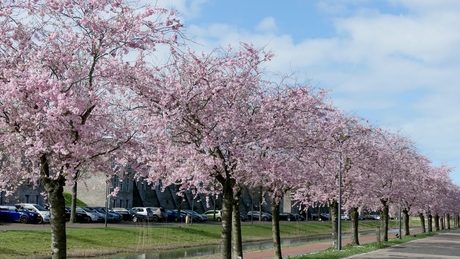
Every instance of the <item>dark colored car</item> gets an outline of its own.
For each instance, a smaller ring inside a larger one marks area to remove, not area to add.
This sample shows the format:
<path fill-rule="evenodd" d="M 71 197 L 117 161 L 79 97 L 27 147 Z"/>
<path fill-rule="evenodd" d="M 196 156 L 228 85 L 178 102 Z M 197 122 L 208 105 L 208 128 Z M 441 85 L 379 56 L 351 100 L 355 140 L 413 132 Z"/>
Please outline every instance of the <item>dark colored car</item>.
<path fill-rule="evenodd" d="M 260 213 L 259 211 L 248 211 L 247 215 L 249 220 L 259 220 L 259 218 L 263 221 L 270 221 L 272 218 L 271 214 L 264 212 Z"/>
<path fill-rule="evenodd" d="M 35 212 L 28 211 L 28 210 L 19 206 L 12 205 L 6 204 L 8 205 L 0 205 L 0 220 L 4 221 L 13 222 L 18 222 L 26 224 L 27 223 L 38 223 L 42 222 L 42 218 L 40 214 Z"/>
<path fill-rule="evenodd" d="M 170 222 L 177 222 L 178 214 L 177 210 L 166 210 L 167 216 L 167 221 Z M 185 214 L 183 213 L 181 213 L 180 220 L 180 222 L 184 222 L 185 220 Z"/>
<path fill-rule="evenodd" d="M 131 209 L 117 207 L 111 209 L 112 211 L 121 215 L 123 221 L 141 222 L 148 221 L 148 220 L 147 216 L 140 214 Z"/>
<path fill-rule="evenodd" d="M 280 212 L 279 215 L 279 219 L 281 220 L 292 221 L 296 221 L 296 217 L 293 214 L 284 212 Z"/>
<path fill-rule="evenodd" d="M 304 221 L 305 219 L 306 218 L 302 215 L 297 213 L 292 214 L 295 216 L 297 221 Z"/>
<path fill-rule="evenodd" d="M 248 220 L 248 215 L 245 213 L 240 212 L 240 220 L 243 221 L 243 222 Z"/>
<path fill-rule="evenodd" d="M 193 222 L 204 222 L 208 220 L 208 218 L 207 216 L 203 214 L 199 214 L 198 212 L 190 210 L 181 210 L 181 213 L 184 213 L 189 216 L 192 216 Z"/>
<path fill-rule="evenodd" d="M 100 213 L 103 217 L 104 221 L 107 214 L 107 222 L 116 223 L 120 222 L 122 219 L 122 215 L 113 211 L 112 209 L 108 209 L 106 213 L 106 207 L 90 207 Z"/>
<path fill-rule="evenodd" d="M 75 215 L 76 221 L 76 222 L 81 223 L 91 222 L 91 218 L 87 215 L 85 214 L 87 213 L 82 213 L 77 211 Z M 65 217 L 66 221 L 70 221 L 71 211 L 71 207 L 66 206 L 65 211 Z"/>

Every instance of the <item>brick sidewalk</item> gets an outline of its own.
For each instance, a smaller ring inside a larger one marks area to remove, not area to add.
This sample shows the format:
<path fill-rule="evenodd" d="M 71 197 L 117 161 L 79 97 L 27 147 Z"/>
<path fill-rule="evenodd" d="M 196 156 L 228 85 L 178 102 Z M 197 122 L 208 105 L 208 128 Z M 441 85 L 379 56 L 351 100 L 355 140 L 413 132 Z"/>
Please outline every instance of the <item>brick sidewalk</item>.
<path fill-rule="evenodd" d="M 282 247 L 282 257 L 286 258 L 315 252 L 325 250 L 331 247 L 332 240 L 328 242 L 316 243 L 304 245 L 296 246 Z M 269 250 L 264 250 L 244 253 L 244 259 L 274 259 L 274 253 L 273 249 L 267 249 Z M 376 235 L 367 235 L 359 238 L 360 245 L 361 244 L 374 242 L 378 241 Z M 342 240 L 342 246 L 352 243 L 350 238 L 346 238 Z M 416 229 L 411 231 L 411 234 L 416 234 L 421 233 L 421 229 Z M 214 256 L 212 257 L 205 257 L 208 259 L 220 259 L 220 257 Z M 389 236 L 389 238 L 395 236 L 392 232 L 392 236 Z"/>

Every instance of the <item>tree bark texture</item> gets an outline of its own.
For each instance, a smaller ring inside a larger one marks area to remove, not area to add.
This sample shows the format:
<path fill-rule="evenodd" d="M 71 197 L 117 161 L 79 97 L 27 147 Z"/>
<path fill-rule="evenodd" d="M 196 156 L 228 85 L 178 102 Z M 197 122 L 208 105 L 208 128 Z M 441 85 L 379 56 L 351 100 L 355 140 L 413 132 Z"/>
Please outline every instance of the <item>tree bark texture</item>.
<path fill-rule="evenodd" d="M 435 225 L 435 230 L 438 231 L 440 230 L 440 225 L 439 223 L 440 219 L 439 215 L 436 214 L 434 217 Z"/>
<path fill-rule="evenodd" d="M 223 198 L 222 199 L 222 216 L 221 247 L 221 259 L 231 259 L 232 255 L 231 251 L 232 245 L 231 247 L 232 237 L 232 220 L 233 198 L 233 189 L 232 180 L 228 178 L 224 179 L 220 178 L 219 181 L 222 185 L 223 189 L 222 194 Z"/>
<path fill-rule="evenodd" d="M 66 243 L 65 210 L 65 200 L 63 194 L 63 188 L 65 185 L 65 177 L 61 175 L 53 177 L 55 178 L 50 177 L 50 170 L 46 155 L 44 153 L 40 158 L 40 176 L 42 185 L 48 193 L 48 198 L 50 213 L 51 239 L 51 249 L 52 259 L 66 259 Z"/>
<path fill-rule="evenodd" d="M 330 208 L 330 218 L 332 222 L 332 242 L 333 240 L 332 246 L 336 248 L 337 248 L 338 240 L 338 205 L 337 201 L 335 201 L 331 203 Z"/>
<path fill-rule="evenodd" d="M 351 207 L 351 229 L 352 239 L 351 244 L 354 245 L 359 245 L 359 232 L 358 225 L 359 227 L 358 219 L 359 221 L 358 215 L 359 217 L 358 208 L 353 207 L 352 209 Z"/>
<path fill-rule="evenodd" d="M 423 214 L 421 213 L 420 212 L 419 216 L 421 224 L 422 232 L 422 233 L 426 233 L 425 220 L 425 218 Z"/>
<path fill-rule="evenodd" d="M 242 240 L 241 227 L 240 206 L 240 204 L 241 192 L 237 192 L 234 197 L 233 201 L 232 216 L 232 226 L 233 236 L 232 234 L 233 241 L 234 251 L 236 258 L 243 258 Z"/>
<path fill-rule="evenodd" d="M 281 243 L 280 238 L 279 214 L 280 212 L 280 204 L 273 199 L 272 206 L 272 233 L 274 248 L 274 258 L 277 259 L 282 259 Z"/>
<path fill-rule="evenodd" d="M 388 234 L 389 222 L 389 218 L 388 214 L 389 212 L 389 208 L 386 200 L 381 200 L 383 207 L 380 212 L 381 228 L 383 232 L 383 241 L 386 242 L 388 241 Z"/>
<path fill-rule="evenodd" d="M 447 214 L 446 217 L 446 227 L 447 229 L 451 229 L 450 218 L 450 214 Z"/>
<path fill-rule="evenodd" d="M 77 192 L 77 182 L 75 181 L 74 185 L 72 186 L 72 190 L 71 211 L 70 218 L 69 222 L 72 223 L 76 223 L 76 210 Z"/>
<path fill-rule="evenodd" d="M 428 214 L 428 232 L 431 233 L 432 231 L 432 215 L 430 214 Z"/>
<path fill-rule="evenodd" d="M 404 228 L 404 234 L 405 236 L 409 236 L 410 234 L 409 221 L 409 217 L 408 210 L 404 209 L 403 212 Z"/>

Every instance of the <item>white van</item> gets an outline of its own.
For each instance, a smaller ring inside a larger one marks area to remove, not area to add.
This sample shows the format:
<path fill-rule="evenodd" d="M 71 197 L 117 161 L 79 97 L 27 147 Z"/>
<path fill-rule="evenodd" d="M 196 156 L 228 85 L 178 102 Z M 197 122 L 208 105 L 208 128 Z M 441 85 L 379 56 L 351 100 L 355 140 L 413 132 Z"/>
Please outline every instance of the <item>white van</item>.
<path fill-rule="evenodd" d="M 15 204 L 23 207 L 29 211 L 35 212 L 39 213 L 42 217 L 43 222 L 38 222 L 41 223 L 49 223 L 50 219 L 50 212 L 42 206 L 38 204 L 28 203 L 18 203 L 20 204 Z"/>

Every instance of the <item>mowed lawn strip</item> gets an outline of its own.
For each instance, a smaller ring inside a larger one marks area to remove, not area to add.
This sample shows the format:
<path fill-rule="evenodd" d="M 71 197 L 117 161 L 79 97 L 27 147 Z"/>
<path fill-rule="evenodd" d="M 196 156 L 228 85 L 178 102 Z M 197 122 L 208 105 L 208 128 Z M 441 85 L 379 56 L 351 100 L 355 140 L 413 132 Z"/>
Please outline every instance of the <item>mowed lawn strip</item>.
<path fill-rule="evenodd" d="M 68 255 L 97 255 L 112 254 L 122 252 L 137 252 L 158 249 L 182 248 L 201 245 L 220 244 L 221 232 L 221 227 L 217 225 L 193 224 L 195 225 L 167 226 L 138 226 L 129 228 L 112 225 L 106 228 L 97 225 L 93 228 L 67 228 L 67 247 Z M 10 258 L 27 257 L 40 258 L 49 257 L 50 253 L 51 234 L 50 230 L 11 230 L 0 233 L 0 258 Z M 331 222 L 297 222 L 299 223 L 280 224 L 281 238 L 296 237 L 303 237 L 322 234 L 331 234 Z M 245 223 L 242 227 L 243 241 L 271 240 L 272 236 L 271 224 Z M 360 221 L 360 231 L 369 230 L 374 230 L 380 225 L 379 221 Z M 347 232 L 350 228 L 350 222 L 343 222 L 343 231 Z M 398 221 L 390 221 L 390 229 L 398 226 Z M 417 219 L 410 224 L 417 227 L 416 223 Z"/>

